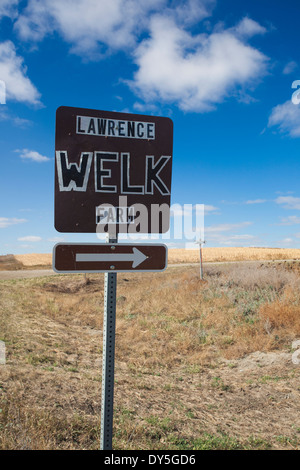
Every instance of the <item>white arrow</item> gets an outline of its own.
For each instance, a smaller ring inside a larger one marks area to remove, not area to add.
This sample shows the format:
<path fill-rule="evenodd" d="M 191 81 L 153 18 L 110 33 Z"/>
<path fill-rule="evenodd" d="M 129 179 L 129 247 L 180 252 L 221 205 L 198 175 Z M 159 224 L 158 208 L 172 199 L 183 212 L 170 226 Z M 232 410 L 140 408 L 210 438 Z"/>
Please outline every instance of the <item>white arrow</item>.
<path fill-rule="evenodd" d="M 135 268 L 147 259 L 148 257 L 139 250 L 133 246 L 133 253 L 107 253 L 103 254 L 89 253 L 76 253 L 76 262 L 116 262 L 120 261 L 123 262 L 128 261 L 132 261 L 132 268 Z"/>

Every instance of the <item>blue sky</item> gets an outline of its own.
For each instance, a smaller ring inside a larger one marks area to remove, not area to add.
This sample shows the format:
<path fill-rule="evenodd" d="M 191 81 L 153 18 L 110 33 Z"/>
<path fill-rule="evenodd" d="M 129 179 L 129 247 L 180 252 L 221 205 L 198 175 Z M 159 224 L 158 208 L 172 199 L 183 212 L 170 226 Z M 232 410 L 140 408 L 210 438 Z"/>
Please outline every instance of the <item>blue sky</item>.
<path fill-rule="evenodd" d="M 245 246 L 300 247 L 300 192 L 299 185 L 300 99 L 294 94 L 300 87 L 299 27 L 300 2 L 294 0 L 246 0 L 242 2 L 235 0 L 60 0 L 0 0 L 0 132 L 1 189 L 0 212 L 0 254 L 13 253 L 50 252 L 56 241 L 96 241 L 95 235 L 61 234 L 54 229 L 54 160 L 55 112 L 60 105 L 171 117 L 174 125 L 172 204 L 205 204 L 205 236 L 208 246 Z"/>

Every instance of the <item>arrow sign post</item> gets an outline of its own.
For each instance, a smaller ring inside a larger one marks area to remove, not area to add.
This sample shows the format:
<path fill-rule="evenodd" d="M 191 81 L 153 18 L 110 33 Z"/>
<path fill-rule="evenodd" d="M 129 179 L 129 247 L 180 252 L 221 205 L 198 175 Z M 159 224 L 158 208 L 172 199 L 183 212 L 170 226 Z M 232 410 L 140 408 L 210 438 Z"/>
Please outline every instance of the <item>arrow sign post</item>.
<path fill-rule="evenodd" d="M 83 244 L 69 243 L 67 244 L 59 243 L 54 247 L 53 254 L 53 269 L 57 272 L 62 273 L 83 272 L 87 273 L 108 272 L 149 271 L 163 271 L 167 266 L 167 248 L 165 245 L 151 244 L 140 244 L 136 245 L 115 243 L 99 244 Z"/>
<path fill-rule="evenodd" d="M 74 273 L 79 272 L 92 273 L 105 272 L 104 289 L 103 345 L 102 395 L 101 406 L 101 450 L 112 450 L 113 409 L 114 385 L 115 328 L 116 322 L 116 304 L 117 272 L 132 271 L 163 271 L 167 266 L 167 249 L 165 245 L 144 244 L 134 245 L 117 243 L 117 239 L 109 239 L 107 244 L 93 244 L 89 243 L 83 244 L 70 243 L 66 244 L 58 243 L 53 250 L 53 270 L 59 273 Z"/>

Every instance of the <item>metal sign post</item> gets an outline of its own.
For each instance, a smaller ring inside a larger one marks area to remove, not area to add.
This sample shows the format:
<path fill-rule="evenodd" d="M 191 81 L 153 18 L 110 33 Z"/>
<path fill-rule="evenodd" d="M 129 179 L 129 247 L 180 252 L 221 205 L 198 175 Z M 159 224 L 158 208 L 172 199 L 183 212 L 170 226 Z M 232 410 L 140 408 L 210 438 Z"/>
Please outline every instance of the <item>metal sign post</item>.
<path fill-rule="evenodd" d="M 202 245 L 206 243 L 205 241 L 200 239 L 200 240 L 195 243 L 199 244 L 200 252 L 200 279 L 203 280 L 203 269 L 202 252 Z"/>
<path fill-rule="evenodd" d="M 150 272 L 163 271 L 167 266 L 167 246 L 162 244 L 138 244 L 134 245 L 118 243 L 116 238 L 108 237 L 105 244 L 81 243 L 59 243 L 54 246 L 53 253 L 53 268 L 57 273 L 95 272 L 105 272 L 104 293 L 103 342 L 102 390 L 101 413 L 101 450 L 112 450 L 113 409 L 114 385 L 115 326 L 116 322 L 116 306 L 117 272 L 125 272 L 135 271 Z"/>
<path fill-rule="evenodd" d="M 117 273 L 113 273 L 105 272 L 104 289 L 104 306 L 103 329 L 103 352 L 102 375 L 102 389 L 101 412 L 101 423 L 100 446 L 100 450 L 112 450 L 113 409 L 114 387 L 114 373 L 115 351 L 115 336 L 116 314 L 116 301 L 117 279 Z M 108 243 L 117 243 L 117 239 L 109 239 Z"/>

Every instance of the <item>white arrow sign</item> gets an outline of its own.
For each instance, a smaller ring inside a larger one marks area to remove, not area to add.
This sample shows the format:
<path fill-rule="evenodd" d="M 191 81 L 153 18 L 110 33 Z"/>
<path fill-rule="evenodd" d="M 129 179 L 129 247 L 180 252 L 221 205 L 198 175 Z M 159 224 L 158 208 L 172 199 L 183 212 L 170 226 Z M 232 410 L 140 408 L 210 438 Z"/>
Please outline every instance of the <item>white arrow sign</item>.
<path fill-rule="evenodd" d="M 134 247 L 133 248 L 133 253 L 125 253 L 121 254 L 109 253 L 105 254 L 87 253 L 76 253 L 76 262 L 125 262 L 132 261 L 132 268 L 136 267 L 145 261 L 148 257 L 144 255 L 141 251 Z"/>

